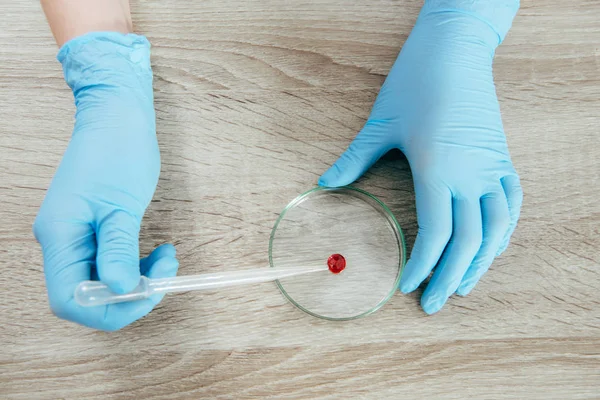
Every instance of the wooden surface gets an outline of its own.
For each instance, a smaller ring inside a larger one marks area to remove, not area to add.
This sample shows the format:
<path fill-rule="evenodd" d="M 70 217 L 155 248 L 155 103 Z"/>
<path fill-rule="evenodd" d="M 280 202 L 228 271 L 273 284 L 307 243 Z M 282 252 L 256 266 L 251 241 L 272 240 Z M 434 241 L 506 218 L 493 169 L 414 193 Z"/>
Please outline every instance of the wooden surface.
<path fill-rule="evenodd" d="M 355 322 L 335 323 L 315 319 L 289 305 L 273 284 L 201 294 L 193 293 L 170 296 L 149 316 L 118 333 L 95 332 L 57 319 L 48 311 L 40 252 L 30 230 L 34 217 L 71 134 L 74 111 L 71 94 L 54 59 L 57 51 L 37 1 L 19 0 L 0 2 L 0 369 L 0 399 L 288 398 L 533 399 L 600 399 L 600 135 L 600 1 L 524 0 L 512 29 L 496 56 L 495 78 L 513 160 L 522 178 L 525 198 L 521 219 L 511 246 L 468 298 L 453 298 L 441 313 L 428 317 L 418 307 L 419 294 L 397 295 L 376 314 Z M 174 242 L 180 255 L 181 274 L 226 270 L 229 258 L 244 260 L 244 266 L 268 265 L 268 236 L 279 211 L 299 193 L 311 187 L 348 144 L 367 117 L 377 91 L 416 19 L 421 1 L 349 0 L 290 1 L 280 0 L 222 1 L 140 0 L 132 4 L 136 29 L 152 40 L 158 134 L 163 159 L 161 180 L 142 227 L 141 244 L 144 253 L 162 242 Z M 407 161 L 394 154 L 379 163 L 356 185 L 375 193 L 395 211 L 412 247 L 416 229 L 413 188 Z"/>

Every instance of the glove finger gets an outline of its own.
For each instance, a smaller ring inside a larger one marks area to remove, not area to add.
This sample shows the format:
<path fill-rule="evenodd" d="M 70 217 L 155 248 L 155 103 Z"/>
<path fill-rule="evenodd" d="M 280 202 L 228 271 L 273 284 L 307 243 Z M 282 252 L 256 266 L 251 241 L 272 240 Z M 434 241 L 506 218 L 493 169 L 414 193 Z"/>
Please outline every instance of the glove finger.
<path fill-rule="evenodd" d="M 163 298 L 165 294 L 157 294 L 151 296 L 147 299 L 132 302 L 107 305 L 103 320 L 100 329 L 111 331 L 118 330 L 147 315 Z M 169 255 L 158 257 L 161 253 L 172 253 L 172 249 L 162 249 L 159 247 L 147 258 L 155 261 L 149 268 L 147 276 L 152 279 L 171 277 L 176 276 L 179 265 L 177 259 Z"/>
<path fill-rule="evenodd" d="M 178 271 L 179 263 L 177 259 L 173 256 L 163 256 L 163 257 L 156 259 L 149 269 L 147 276 L 152 279 L 172 277 L 176 276 Z M 150 297 L 154 305 L 158 304 L 164 296 L 164 294 L 158 294 Z"/>
<path fill-rule="evenodd" d="M 69 299 L 61 301 L 58 308 L 53 308 L 54 313 L 61 318 L 75 322 L 91 328 L 107 331 L 116 331 L 147 315 L 163 298 L 162 294 L 154 295 L 147 299 L 132 302 L 112 304 L 104 306 L 92 307 L 81 307 L 72 299 L 75 288 L 79 282 L 88 278 L 75 277 L 71 276 L 70 280 L 65 281 L 62 277 L 57 277 L 57 282 L 61 287 L 60 295 Z M 174 257 L 166 256 L 156 259 L 152 266 L 150 266 L 148 276 L 152 278 L 159 278 L 175 276 L 178 268 L 178 261 Z M 72 266 L 80 270 L 90 266 L 83 262 Z"/>
<path fill-rule="evenodd" d="M 92 328 L 110 331 L 121 328 L 142 316 L 145 310 L 151 310 L 154 303 L 148 299 L 146 305 L 135 304 L 119 309 L 115 305 L 94 307 L 81 307 L 74 300 L 74 291 L 79 283 L 92 278 L 92 268 L 95 263 L 97 246 L 92 227 L 88 224 L 79 224 L 56 222 L 52 223 L 36 221 L 34 228 L 35 235 L 42 246 L 44 257 L 44 267 L 50 305 L 54 314 L 60 318 Z"/>
<path fill-rule="evenodd" d="M 493 261 L 510 224 L 510 215 L 507 200 L 501 187 L 496 191 L 482 197 L 481 202 L 483 229 L 483 241 L 480 249 L 463 278 L 456 293 L 462 296 L 465 296 L 470 293 L 482 276 L 487 272 Z"/>
<path fill-rule="evenodd" d="M 88 224 L 60 223 L 49 223 L 36 220 L 34 231 L 36 237 L 42 246 L 44 257 L 44 267 L 50 305 L 54 314 L 63 319 L 78 323 L 91 328 L 112 331 L 122 328 L 149 313 L 162 297 L 158 295 L 137 302 L 114 304 L 106 306 L 92 307 L 81 307 L 74 300 L 74 292 L 77 285 L 81 282 L 92 278 L 93 267 L 97 256 L 96 243 L 92 227 Z M 176 251 L 172 245 L 163 245 L 154 250 L 145 260 L 148 265 L 148 277 L 161 277 L 172 276 L 176 274 L 178 264 L 174 256 Z M 136 265 L 138 272 L 141 263 L 138 258 Z M 139 282 L 139 275 L 135 282 Z"/>
<path fill-rule="evenodd" d="M 501 179 L 501 183 L 507 199 L 510 216 L 510 224 L 504 236 L 502 244 L 497 253 L 498 256 L 505 251 L 508 246 L 511 237 L 516 227 L 519 218 L 523 200 L 523 192 L 518 175 L 509 175 Z"/>
<path fill-rule="evenodd" d="M 118 210 L 109 214 L 101 221 L 97 230 L 98 253 L 97 258 L 97 269 L 100 280 L 108 286 L 113 292 L 121 294 L 131 291 L 138 285 L 140 278 L 139 237 L 140 221 L 125 211 Z"/>
<path fill-rule="evenodd" d="M 112 304 L 95 308 L 100 309 L 95 311 L 101 311 L 102 318 L 98 318 L 98 322 L 92 327 L 106 331 L 114 331 L 119 330 L 128 325 L 145 316 L 152 311 L 152 310 L 157 303 L 152 297 L 142 300 L 123 303 Z M 100 316 L 99 312 L 96 316 Z"/>
<path fill-rule="evenodd" d="M 176 254 L 176 248 L 171 244 L 166 243 L 161 245 L 154 249 L 148 257 L 143 258 L 140 262 L 140 269 L 141 275 L 147 276 L 153 264 L 159 259 L 164 257 L 168 257 L 175 258 Z"/>
<path fill-rule="evenodd" d="M 69 320 L 91 328 L 107 331 L 114 331 L 122 328 L 128 325 L 149 313 L 155 305 L 155 301 L 151 298 L 132 302 L 93 307 L 84 307 L 80 306 L 75 302 L 71 292 L 71 300 L 64 305 L 63 309 L 65 313 L 62 315 L 56 314 L 61 318 Z"/>
<path fill-rule="evenodd" d="M 419 228 L 416 240 L 410 258 L 403 271 L 401 280 L 400 289 L 404 294 L 414 291 L 429 275 L 437 263 L 452 234 L 452 207 L 451 194 L 448 188 L 444 186 L 435 187 L 428 184 L 429 180 L 415 179 L 415 185 L 416 205 Z"/>
<path fill-rule="evenodd" d="M 113 304 L 95 307 L 81 307 L 73 299 L 74 290 L 78 283 L 86 279 L 80 277 L 65 281 L 64 277 L 56 277 L 62 288 L 59 294 L 69 298 L 61 302 L 59 307 L 53 310 L 57 316 L 92 328 L 107 331 L 113 331 L 121 329 L 146 315 L 160 302 L 164 295 L 154 295 L 147 299 L 132 302 Z M 155 255 L 149 258 L 155 259 L 154 263 L 150 266 L 148 276 L 152 278 L 159 278 L 175 276 L 178 268 L 178 263 L 176 259 L 168 255 L 159 258 Z M 86 268 L 90 264 L 80 263 L 80 269 Z M 162 250 L 157 253 L 165 252 Z"/>
<path fill-rule="evenodd" d="M 452 200 L 453 218 L 453 229 L 452 236 L 436 269 L 423 294 L 421 301 L 422 308 L 428 315 L 440 310 L 447 300 L 457 289 L 463 277 L 482 244 L 482 217 L 479 199 L 475 200 L 457 199 Z"/>
<path fill-rule="evenodd" d="M 368 121 L 347 149 L 340 157 L 333 166 L 328 169 L 320 178 L 318 183 L 320 186 L 335 187 L 344 186 L 353 182 L 361 176 L 382 156 L 393 147 L 387 144 L 388 128 L 382 124 Z"/>
<path fill-rule="evenodd" d="M 84 224 L 65 222 L 48 222 L 37 219 L 34 225 L 34 233 L 36 238 L 41 245 L 44 261 L 44 271 L 50 307 L 53 313 L 60 318 L 83 324 L 86 317 L 73 312 L 75 304 L 73 297 L 76 286 L 82 281 L 89 280 L 96 253 L 96 244 L 92 227 L 88 224 Z"/>

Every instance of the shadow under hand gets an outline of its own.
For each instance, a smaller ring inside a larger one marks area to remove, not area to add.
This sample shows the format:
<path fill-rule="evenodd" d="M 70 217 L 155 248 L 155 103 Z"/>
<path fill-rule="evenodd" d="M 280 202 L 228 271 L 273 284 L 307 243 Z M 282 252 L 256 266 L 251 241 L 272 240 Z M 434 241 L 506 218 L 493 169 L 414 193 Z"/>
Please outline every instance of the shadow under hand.
<path fill-rule="evenodd" d="M 411 170 L 407 159 L 401 151 L 394 149 L 386 154 L 357 181 L 352 185 L 372 193 L 388 206 L 396 218 L 401 227 L 405 239 L 407 260 L 410 255 L 418 230 L 414 187 Z M 420 309 L 412 304 L 401 304 L 392 300 L 392 307 L 401 309 L 400 313 L 408 312 L 412 313 Z M 418 305 L 422 289 L 418 289 L 409 296 Z"/>
<path fill-rule="evenodd" d="M 408 161 L 401 151 L 394 149 L 389 152 L 385 155 L 353 185 L 375 195 L 388 206 L 398 220 L 404 234 L 408 254 L 412 248 L 418 229 L 416 214 L 414 186 L 410 167 Z"/>

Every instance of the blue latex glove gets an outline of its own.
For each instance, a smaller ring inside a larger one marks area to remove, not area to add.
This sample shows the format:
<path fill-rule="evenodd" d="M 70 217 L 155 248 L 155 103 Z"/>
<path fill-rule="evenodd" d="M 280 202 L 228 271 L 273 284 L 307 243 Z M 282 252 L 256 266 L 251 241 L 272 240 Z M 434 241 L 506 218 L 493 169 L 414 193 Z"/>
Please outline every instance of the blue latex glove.
<path fill-rule="evenodd" d="M 150 66 L 150 45 L 144 37 L 114 33 L 93 33 L 72 40 L 63 46 L 57 57 L 63 66 L 65 79 L 73 91 L 77 110 L 73 135 L 34 224 L 34 233 L 42 248 L 47 289 L 51 308 L 57 316 L 94 328 L 111 331 L 119 329 L 144 316 L 162 299 L 160 295 L 141 301 L 88 308 L 77 306 L 73 296 L 75 288 L 81 281 L 98 278 L 117 293 L 125 293 L 136 287 L 142 274 L 154 278 L 175 276 L 178 266 L 173 245 L 164 245 L 156 248 L 149 257 L 140 261 L 138 240 L 141 220 L 154 192 L 160 172 L 160 158 L 155 131 L 155 116 L 153 104 L 152 73 Z"/>
<path fill-rule="evenodd" d="M 522 191 L 508 151 L 492 74 L 492 63 L 495 49 L 503 39 L 519 6 L 518 1 L 505 0 L 431 1 L 426 2 L 411 33 L 379 93 L 368 121 L 344 154 L 320 179 L 319 184 L 325 186 L 340 186 L 349 184 L 358 178 L 390 149 L 398 148 L 405 154 L 410 164 L 414 180 L 419 230 L 411 256 L 404 270 L 400 288 L 404 294 L 413 291 L 435 270 L 422 296 L 421 303 L 425 313 L 436 313 L 453 293 L 467 295 L 487 270 L 496 256 L 503 252 L 517 223 L 522 201 Z"/>

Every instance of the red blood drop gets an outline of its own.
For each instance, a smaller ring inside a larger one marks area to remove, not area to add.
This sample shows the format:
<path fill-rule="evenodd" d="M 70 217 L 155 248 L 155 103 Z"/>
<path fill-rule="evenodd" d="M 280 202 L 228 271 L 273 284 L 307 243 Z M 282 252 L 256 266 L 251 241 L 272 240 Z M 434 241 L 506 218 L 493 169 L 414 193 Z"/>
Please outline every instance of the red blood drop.
<path fill-rule="evenodd" d="M 344 257 L 340 254 L 333 254 L 328 258 L 327 263 L 328 267 L 331 272 L 335 274 L 338 274 L 345 269 L 346 265 L 346 261 Z"/>

